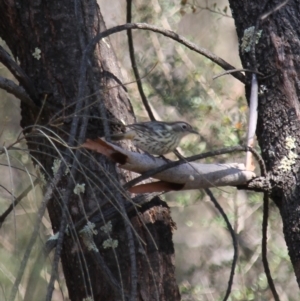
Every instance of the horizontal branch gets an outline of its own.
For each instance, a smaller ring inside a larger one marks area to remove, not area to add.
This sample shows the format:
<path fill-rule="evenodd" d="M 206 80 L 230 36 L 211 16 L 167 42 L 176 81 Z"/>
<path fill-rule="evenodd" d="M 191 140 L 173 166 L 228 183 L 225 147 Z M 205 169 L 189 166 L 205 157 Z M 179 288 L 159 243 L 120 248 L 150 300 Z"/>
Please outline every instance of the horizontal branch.
<path fill-rule="evenodd" d="M 186 163 L 182 163 L 182 164 L 155 174 L 151 176 L 162 181 L 174 184 L 182 184 L 171 190 L 183 190 L 196 189 L 225 186 L 236 186 L 245 184 L 256 176 L 255 173 L 246 170 L 243 164 L 232 163 L 228 164 L 214 164 Z M 115 162 L 120 164 L 119 167 L 128 170 L 142 174 L 146 172 L 160 168 L 161 166 L 169 164 L 164 159 L 151 156 L 147 154 L 142 154 L 125 150 L 120 147 L 102 140 L 101 138 L 95 141 L 89 140 L 81 146 L 93 150 L 106 156 Z"/>
<path fill-rule="evenodd" d="M 186 163 L 157 174 L 153 177 L 161 180 L 167 182 L 182 184 L 185 184 L 180 190 L 198 189 L 223 186 L 235 186 L 244 184 L 252 179 L 256 176 L 253 172 L 245 170 L 245 166 L 242 164 L 233 163 L 225 164 L 201 164 L 192 162 L 190 163 Z M 138 154 L 138 157 L 142 156 L 142 165 L 138 165 L 136 161 L 138 158 L 134 154 L 128 164 L 120 165 L 121 168 L 140 173 L 142 173 L 148 170 L 157 168 L 165 164 L 164 160 L 159 158 L 145 160 L 146 155 Z"/>

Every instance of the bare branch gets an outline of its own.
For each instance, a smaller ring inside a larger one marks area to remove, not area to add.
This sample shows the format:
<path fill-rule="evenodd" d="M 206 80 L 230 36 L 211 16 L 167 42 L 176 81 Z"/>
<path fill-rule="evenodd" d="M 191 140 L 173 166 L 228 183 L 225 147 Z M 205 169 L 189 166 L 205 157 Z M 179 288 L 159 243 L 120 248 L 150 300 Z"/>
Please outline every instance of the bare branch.
<path fill-rule="evenodd" d="M 219 10 L 219 11 L 215 9 L 210 8 L 206 2 L 206 6 L 196 5 L 193 4 L 194 8 L 192 6 L 193 11 L 196 7 L 197 8 L 201 10 L 206 10 L 212 13 L 217 14 L 224 17 L 231 18 L 232 20 L 232 16 L 231 16 L 226 13 L 222 13 L 220 9 Z"/>
<path fill-rule="evenodd" d="M 233 248 L 234 246 L 234 252 L 232 264 L 227 288 L 226 293 L 223 299 L 223 301 L 225 301 L 229 298 L 232 287 L 235 269 L 236 267 L 238 256 L 238 244 L 236 234 L 224 210 L 217 200 L 214 196 L 210 189 L 206 188 L 205 191 L 210 198 L 210 199 L 213 203 L 217 209 L 219 211 L 225 222 L 232 238 Z"/>
<path fill-rule="evenodd" d="M 37 105 L 39 105 L 39 99 L 34 86 L 31 80 L 25 73 L 21 68 L 10 56 L 4 49 L 4 48 L 0 46 L 0 62 L 2 62 L 4 66 L 6 66 L 9 70 L 15 77 L 23 87 L 34 102 Z"/>
<path fill-rule="evenodd" d="M 231 163 L 227 164 L 212 164 L 186 163 L 155 175 L 155 178 L 168 182 L 181 184 L 185 185 L 179 190 L 185 190 L 206 188 L 213 187 L 242 185 L 256 176 L 253 172 L 245 170 L 244 164 Z M 137 162 L 131 161 L 124 165 L 120 165 L 120 167 L 131 171 L 142 173 L 161 166 L 165 164 L 164 160 L 156 157 L 155 160 L 144 155 L 138 154 L 136 158 L 135 154 L 131 159 L 135 160 L 138 156 L 143 161 Z M 137 163 L 143 163 L 141 165 Z"/>
<path fill-rule="evenodd" d="M 260 72 L 248 69 L 235 69 L 233 70 L 228 70 L 219 74 L 218 74 L 212 78 L 214 79 L 214 80 L 222 76 L 236 72 L 248 72 L 256 74 L 263 76 L 265 75 Z"/>
<path fill-rule="evenodd" d="M 39 179 L 35 179 L 33 183 L 33 184 L 34 186 L 29 185 L 13 202 L 13 204 L 12 204 L 6 209 L 4 213 L 0 215 L 0 228 L 1 228 L 3 223 L 8 215 L 12 212 L 19 202 L 34 188 L 35 185 L 37 185 L 39 181 Z"/>
<path fill-rule="evenodd" d="M 276 6 L 271 10 L 265 13 L 260 16 L 260 20 L 263 21 L 267 18 L 272 14 L 280 9 L 286 5 L 289 1 L 290 0 L 286 0 Z"/>
<path fill-rule="evenodd" d="M 91 150 L 96 151 L 105 155 L 116 162 L 120 163 L 119 167 L 132 171 L 143 174 L 142 176 L 154 177 L 163 181 L 167 182 L 180 184 L 180 190 L 196 189 L 220 186 L 235 186 L 243 184 L 252 179 L 256 176 L 253 172 L 245 170 L 244 165 L 235 163 L 231 164 L 211 164 L 185 163 L 185 161 L 172 161 L 166 164 L 166 161 L 160 158 L 153 157 L 147 154 L 143 154 L 127 151 L 118 146 L 111 144 L 100 139 L 93 141 L 88 139 L 82 146 Z M 135 179 L 126 184 L 123 188 L 127 189 L 145 179 L 139 177 L 138 181 Z M 205 157 L 205 153 L 184 159 L 189 162 Z M 244 151 L 245 147 L 239 146 L 226 151 Z M 215 153 L 214 155 L 218 154 L 221 150 Z"/>
<path fill-rule="evenodd" d="M 6 78 L 4 78 L 0 76 L 0 88 L 4 89 L 7 92 L 11 94 L 12 94 L 23 102 L 30 106 L 32 108 L 37 108 L 33 101 L 32 100 L 21 86 L 19 86 L 13 82 L 13 81 Z"/>
<path fill-rule="evenodd" d="M 151 121 L 155 120 L 155 118 L 150 106 L 147 98 L 144 92 L 143 87 L 141 82 L 141 78 L 138 70 L 135 58 L 134 44 L 133 43 L 132 32 L 133 31 L 129 30 L 127 31 L 128 39 L 129 53 L 132 67 L 135 77 L 137 86 L 144 106 L 147 112 L 149 117 Z M 127 23 L 131 23 L 131 12 L 132 0 L 127 0 L 127 14 L 126 18 Z"/>

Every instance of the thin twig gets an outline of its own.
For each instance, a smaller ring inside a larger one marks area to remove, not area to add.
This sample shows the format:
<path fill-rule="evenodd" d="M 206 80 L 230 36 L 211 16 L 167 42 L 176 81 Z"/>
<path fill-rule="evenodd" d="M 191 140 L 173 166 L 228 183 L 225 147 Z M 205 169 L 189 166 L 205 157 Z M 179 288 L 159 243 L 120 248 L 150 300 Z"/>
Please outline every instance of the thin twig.
<path fill-rule="evenodd" d="M 280 301 L 280 299 L 273 281 L 270 270 L 268 262 L 267 253 L 267 238 L 268 218 L 269 204 L 269 200 L 268 193 L 266 192 L 264 193 L 263 204 L 263 211 L 262 232 L 262 259 L 265 272 L 268 282 L 269 286 L 271 290 L 275 301 Z"/>
<path fill-rule="evenodd" d="M 212 192 L 209 188 L 205 188 L 204 190 L 211 200 L 225 221 L 225 222 L 230 233 L 233 241 L 234 250 L 234 254 L 228 284 L 225 296 L 224 295 L 223 301 L 227 300 L 231 292 L 234 275 L 235 269 L 237 263 L 238 253 L 238 246 L 237 242 L 236 235 L 226 214 L 221 206 L 217 200 L 214 196 Z M 173 151 L 178 158 L 187 162 L 185 157 L 183 157 L 177 150 Z"/>
<path fill-rule="evenodd" d="M 225 13 L 223 13 L 219 11 L 214 10 L 207 6 L 203 7 L 199 5 L 195 5 L 195 7 L 197 7 L 202 10 L 206 10 L 212 13 L 220 15 L 224 17 L 230 18 L 232 19 L 233 17 L 229 15 L 228 15 Z"/>
<path fill-rule="evenodd" d="M 125 226 L 125 230 L 127 237 L 129 252 L 131 273 L 131 288 L 129 301 L 135 301 L 137 298 L 137 281 L 138 283 L 137 268 L 136 251 L 133 234 L 131 227 L 131 223 L 129 219 L 126 211 L 124 202 L 118 190 L 115 194 L 121 212 L 123 213 L 123 221 Z"/>
<path fill-rule="evenodd" d="M 36 290 L 37 286 L 37 280 L 39 276 L 41 271 L 44 267 L 44 262 L 45 264 L 46 259 L 50 253 L 55 247 L 57 243 L 57 239 L 49 238 L 43 248 L 39 253 L 38 257 L 36 259 L 34 265 L 33 263 L 33 268 L 28 278 L 28 282 L 27 282 L 25 295 L 23 301 L 30 301 L 34 300 L 34 294 Z"/>
<path fill-rule="evenodd" d="M 12 212 L 14 208 L 23 198 L 27 196 L 27 195 L 34 187 L 34 186 L 38 184 L 40 180 L 39 179 L 35 179 L 33 183 L 33 185 L 29 185 L 18 197 L 14 199 L 13 203 L 11 204 L 10 205 L 0 217 L 0 228 L 1 228 L 3 223 L 8 215 Z"/>
<path fill-rule="evenodd" d="M 260 16 L 260 20 L 263 21 L 267 18 L 272 14 L 280 9 L 286 5 L 289 1 L 290 0 L 286 0 L 276 6 L 274 7 L 276 8 L 274 8 L 268 12 L 263 14 Z"/>
<path fill-rule="evenodd" d="M 60 219 L 59 231 L 58 232 L 59 234 L 52 264 L 51 276 L 48 285 L 46 297 L 46 301 L 51 301 L 54 288 L 54 283 L 57 277 L 57 273 L 59 261 L 61 256 L 62 249 L 64 240 L 65 230 L 68 223 L 68 206 L 71 194 L 72 194 L 72 189 L 74 186 L 74 178 L 76 173 L 77 163 L 78 162 L 74 161 L 70 172 L 70 176 L 68 180 L 67 187 L 63 195 L 60 199 L 62 211 Z M 61 174 L 65 169 L 63 164 L 61 164 L 58 173 Z M 69 162 L 68 157 L 65 162 Z"/>
<path fill-rule="evenodd" d="M 117 294 L 119 298 L 122 298 L 122 300 L 127 300 L 126 292 L 124 292 L 122 288 L 118 282 L 115 278 L 111 270 L 107 265 L 105 261 L 99 252 L 94 251 L 93 250 L 91 254 L 97 264 L 101 267 L 101 271 L 105 277 L 105 278 L 110 284 L 112 288 L 113 286 L 113 291 Z"/>
<path fill-rule="evenodd" d="M 132 68 L 135 76 L 136 82 L 142 101 L 150 119 L 150 120 L 154 121 L 155 119 L 154 115 L 152 111 L 146 96 L 143 89 L 139 72 L 137 66 L 135 58 L 134 49 L 134 47 L 132 35 L 132 30 L 130 29 L 128 30 L 127 31 L 128 39 L 129 53 L 131 61 Z M 127 0 L 127 12 L 126 21 L 127 23 L 131 23 L 132 16 L 131 15 L 132 0 Z"/>
<path fill-rule="evenodd" d="M 220 213 L 223 218 L 224 219 L 228 229 L 232 238 L 233 245 L 234 249 L 233 261 L 232 262 L 230 275 L 227 288 L 226 293 L 222 301 L 226 301 L 229 297 L 232 287 L 234 275 L 238 257 L 238 245 L 236 235 L 226 214 L 221 206 L 214 196 L 210 189 L 206 188 L 205 191 L 207 195 L 208 195 L 215 206 Z"/>
<path fill-rule="evenodd" d="M 214 80 L 222 76 L 229 74 L 231 74 L 235 72 L 248 72 L 253 73 L 263 76 L 265 75 L 260 72 L 248 69 L 234 69 L 232 70 L 228 70 L 217 75 L 213 77 Z"/>
<path fill-rule="evenodd" d="M 45 94 L 44 97 L 42 104 L 39 110 L 38 114 L 34 123 L 34 126 L 40 121 L 40 118 L 45 106 L 47 98 L 48 98 L 48 94 Z M 34 129 L 34 127 L 32 128 Z"/>
<path fill-rule="evenodd" d="M 59 173 L 54 177 L 53 181 L 48 184 L 48 187 L 41 205 L 38 211 L 35 226 L 25 252 L 19 268 L 18 273 L 12 288 L 9 296 L 8 301 L 12 301 L 14 300 L 25 269 L 27 263 L 34 244 L 39 233 L 39 228 L 42 218 L 44 215 L 48 202 L 52 196 L 53 192 L 53 190 L 57 188 L 56 187 L 57 184 L 60 179 L 60 175 Z"/>
<path fill-rule="evenodd" d="M 137 66 L 135 58 L 134 46 L 133 42 L 132 31 L 131 29 L 127 30 L 128 39 L 129 53 L 131 61 L 132 68 L 134 73 L 138 89 L 144 106 L 149 116 L 150 120 L 155 121 L 155 117 L 152 111 L 147 98 L 144 92 L 139 72 Z M 137 295 L 137 276 L 136 261 L 131 268 L 131 291 L 130 300 L 135 300 Z M 126 22 L 131 24 L 132 18 L 132 0 L 127 0 L 127 11 Z M 134 244 L 133 237 L 129 243 L 130 245 L 130 252 L 131 266 L 134 260 L 136 260 L 135 253 L 135 248 Z M 125 212 L 124 204 L 122 204 L 122 210 Z"/>

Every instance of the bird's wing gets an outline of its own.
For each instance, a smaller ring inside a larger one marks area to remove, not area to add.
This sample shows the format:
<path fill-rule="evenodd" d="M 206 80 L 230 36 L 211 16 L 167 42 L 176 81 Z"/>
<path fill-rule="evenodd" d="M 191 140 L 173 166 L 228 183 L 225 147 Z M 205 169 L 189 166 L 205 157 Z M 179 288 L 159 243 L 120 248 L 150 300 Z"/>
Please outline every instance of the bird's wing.
<path fill-rule="evenodd" d="M 115 134 L 111 135 L 111 139 L 114 141 L 125 140 L 132 140 L 134 139 L 136 135 L 135 131 L 131 130 L 130 131 L 123 133 Z"/>

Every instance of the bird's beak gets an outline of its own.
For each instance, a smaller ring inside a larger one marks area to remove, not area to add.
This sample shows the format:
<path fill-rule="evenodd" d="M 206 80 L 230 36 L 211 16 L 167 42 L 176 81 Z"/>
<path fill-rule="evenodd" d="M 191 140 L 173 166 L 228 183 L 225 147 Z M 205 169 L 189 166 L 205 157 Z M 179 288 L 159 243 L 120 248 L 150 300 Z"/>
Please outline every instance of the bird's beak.
<path fill-rule="evenodd" d="M 190 133 L 192 133 L 196 134 L 200 136 L 199 132 L 194 129 L 192 129 L 191 128 Z"/>

